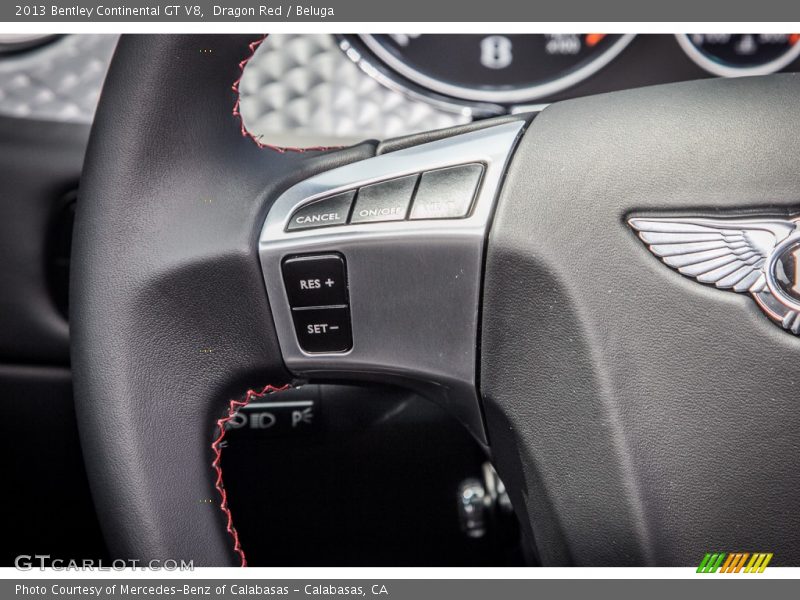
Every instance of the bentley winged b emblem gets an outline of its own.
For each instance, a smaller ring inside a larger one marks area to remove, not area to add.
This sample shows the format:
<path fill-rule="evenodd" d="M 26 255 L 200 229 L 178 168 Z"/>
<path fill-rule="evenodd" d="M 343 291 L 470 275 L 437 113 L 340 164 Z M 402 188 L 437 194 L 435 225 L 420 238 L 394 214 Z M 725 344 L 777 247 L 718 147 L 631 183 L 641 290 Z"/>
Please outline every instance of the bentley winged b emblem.
<path fill-rule="evenodd" d="M 800 217 L 796 220 L 768 218 L 758 219 L 670 218 L 632 218 L 628 221 L 653 253 L 669 266 L 686 276 L 721 289 L 750 294 L 764 311 L 784 328 L 800 336 Z"/>

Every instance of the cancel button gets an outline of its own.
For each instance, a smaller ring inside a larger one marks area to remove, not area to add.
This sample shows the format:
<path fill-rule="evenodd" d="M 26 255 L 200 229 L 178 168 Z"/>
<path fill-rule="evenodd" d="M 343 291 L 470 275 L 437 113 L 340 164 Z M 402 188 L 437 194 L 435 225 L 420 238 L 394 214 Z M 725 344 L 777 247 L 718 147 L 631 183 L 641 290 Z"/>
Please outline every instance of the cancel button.
<path fill-rule="evenodd" d="M 292 216 L 287 227 L 288 231 L 298 230 L 345 224 L 355 192 L 349 191 L 311 203 L 297 210 Z"/>

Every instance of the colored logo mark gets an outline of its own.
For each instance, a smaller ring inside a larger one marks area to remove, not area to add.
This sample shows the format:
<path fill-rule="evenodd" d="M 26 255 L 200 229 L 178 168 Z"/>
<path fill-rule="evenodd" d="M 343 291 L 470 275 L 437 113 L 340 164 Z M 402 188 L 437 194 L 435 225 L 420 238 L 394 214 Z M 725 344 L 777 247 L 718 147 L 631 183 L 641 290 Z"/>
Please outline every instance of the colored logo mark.
<path fill-rule="evenodd" d="M 773 557 L 773 553 L 721 553 L 706 553 L 697 569 L 696 573 L 715 573 L 718 571 L 721 573 L 763 573 Z"/>

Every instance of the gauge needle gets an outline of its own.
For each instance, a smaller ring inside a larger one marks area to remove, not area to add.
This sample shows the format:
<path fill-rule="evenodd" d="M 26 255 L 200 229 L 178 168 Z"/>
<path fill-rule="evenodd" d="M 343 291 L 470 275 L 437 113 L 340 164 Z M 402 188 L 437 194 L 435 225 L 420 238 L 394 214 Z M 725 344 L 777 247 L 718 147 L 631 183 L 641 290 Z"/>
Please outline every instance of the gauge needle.
<path fill-rule="evenodd" d="M 789 35 L 789 41 L 791 45 L 795 45 L 799 40 L 800 42 L 800 34 L 794 33 Z"/>
<path fill-rule="evenodd" d="M 596 46 L 608 34 L 599 34 L 593 33 L 595 34 L 585 34 L 585 42 L 587 46 L 592 47 Z"/>

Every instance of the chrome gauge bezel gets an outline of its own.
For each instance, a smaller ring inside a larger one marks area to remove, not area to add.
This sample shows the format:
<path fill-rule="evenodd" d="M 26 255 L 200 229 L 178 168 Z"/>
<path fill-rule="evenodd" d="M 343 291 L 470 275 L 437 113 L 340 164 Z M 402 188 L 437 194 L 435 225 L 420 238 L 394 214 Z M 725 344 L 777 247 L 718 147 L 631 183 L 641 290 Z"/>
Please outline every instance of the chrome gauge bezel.
<path fill-rule="evenodd" d="M 618 56 L 635 38 L 635 34 L 624 34 L 609 48 L 580 67 L 554 79 L 534 85 L 508 90 L 481 90 L 447 83 L 426 75 L 409 66 L 383 47 L 372 34 L 359 34 L 356 38 L 370 52 L 368 57 L 362 52 L 347 52 L 353 46 L 346 42 L 341 46 L 346 54 L 366 72 L 384 84 L 416 97 L 422 96 L 447 109 L 463 113 L 464 107 L 477 104 L 480 112 L 489 113 L 505 112 L 504 108 L 532 102 L 546 98 L 580 83 L 598 72 Z"/>
<path fill-rule="evenodd" d="M 58 39 L 61 35 L 53 34 L 0 34 L 0 55 L 13 54 L 38 48 Z"/>
<path fill-rule="evenodd" d="M 777 72 L 794 62 L 800 55 L 800 43 L 796 44 L 785 53 L 779 57 L 761 65 L 746 67 L 739 67 L 715 61 L 700 50 L 690 39 L 690 34 L 675 34 L 678 44 L 693 62 L 709 73 L 723 77 L 734 77 L 768 75 Z"/>

